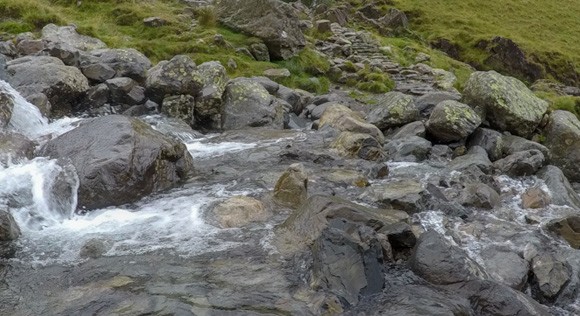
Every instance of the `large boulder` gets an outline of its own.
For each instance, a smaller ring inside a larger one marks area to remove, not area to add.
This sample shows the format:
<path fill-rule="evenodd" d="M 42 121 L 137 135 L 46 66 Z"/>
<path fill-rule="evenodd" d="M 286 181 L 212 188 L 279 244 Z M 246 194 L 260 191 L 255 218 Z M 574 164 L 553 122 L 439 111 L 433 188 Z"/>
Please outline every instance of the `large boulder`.
<path fill-rule="evenodd" d="M 197 66 L 193 60 L 188 56 L 184 55 L 178 55 L 167 61 L 162 61 L 148 70 L 145 84 L 147 91 L 147 95 L 154 101 L 160 103 L 167 95 L 179 95 L 184 94 L 195 95 L 200 92 L 203 85 L 203 80 L 197 71 Z"/>
<path fill-rule="evenodd" d="M 219 62 L 211 61 L 199 65 L 197 70 L 202 81 L 202 86 L 200 92 L 195 96 L 196 100 L 195 112 L 196 120 L 202 125 L 210 127 L 219 127 L 220 116 L 222 109 L 222 97 L 225 91 L 226 85 L 228 82 L 228 78 L 226 70 Z"/>
<path fill-rule="evenodd" d="M 482 267 L 468 257 L 466 253 L 460 248 L 454 245 L 443 236 L 433 230 L 422 234 L 417 243 L 414 249 L 409 263 L 412 270 L 417 274 L 433 284 L 443 285 L 482 279 L 486 277 L 485 273 Z"/>
<path fill-rule="evenodd" d="M 106 48 L 106 44 L 99 39 L 83 35 L 78 34 L 75 26 L 70 25 L 68 26 L 58 26 L 54 24 L 48 24 L 42 28 L 42 39 L 47 42 L 58 43 L 83 51 L 87 51 Z"/>
<path fill-rule="evenodd" d="M 13 60 L 8 63 L 8 71 L 10 84 L 25 97 L 37 94 L 45 94 L 52 106 L 51 114 L 54 116 L 60 116 L 70 114 L 71 110 L 77 105 L 78 100 L 82 97 L 89 88 L 88 80 L 77 68 L 65 65 L 62 61 L 54 57 L 42 56 L 28 56 Z"/>
<path fill-rule="evenodd" d="M 550 116 L 548 124 L 544 131 L 546 138 L 545 142 L 552 156 L 551 163 L 560 168 L 569 179 L 574 182 L 580 182 L 580 122 L 576 116 L 570 112 L 557 110 L 553 112 Z"/>
<path fill-rule="evenodd" d="M 477 112 L 487 119 L 492 127 L 502 131 L 506 131 L 524 137 L 529 137 L 539 125 L 548 108 L 547 102 L 535 96 L 533 92 L 526 87 L 524 83 L 514 78 L 504 76 L 494 71 L 487 72 L 476 72 L 471 75 L 463 91 L 463 102 L 475 108 Z"/>
<path fill-rule="evenodd" d="M 390 128 L 397 127 L 416 121 L 419 117 L 419 111 L 415 104 L 413 97 L 399 92 L 389 92 L 380 98 L 379 102 L 375 105 L 373 110 L 368 114 L 367 118 L 368 122 L 376 126 L 380 129 L 383 130 Z"/>
<path fill-rule="evenodd" d="M 147 124 L 137 119 L 116 115 L 111 115 L 94 119 L 48 142 L 41 150 L 41 154 L 53 158 L 69 158 L 77 171 L 80 182 L 78 193 L 78 204 L 80 208 L 93 209 L 133 202 L 150 193 L 167 189 L 188 178 L 193 169 L 193 160 L 183 144 L 154 130 Z"/>
<path fill-rule="evenodd" d="M 126 48 L 122 49 L 99 49 L 91 51 L 90 53 L 92 57 L 90 63 L 100 63 L 108 66 L 115 71 L 115 77 L 129 77 L 141 83 L 145 81 L 147 70 L 152 67 L 150 60 L 140 52 L 131 48 Z"/>
<path fill-rule="evenodd" d="M 287 59 L 295 55 L 305 46 L 306 42 L 299 25 L 299 19 L 295 10 L 291 5 L 278 0 L 217 0 L 215 3 L 217 14 L 220 22 L 233 29 L 260 38 L 268 47 L 270 55 L 273 59 Z"/>
<path fill-rule="evenodd" d="M 221 128 L 226 129 L 239 129 L 249 127 L 262 127 L 267 126 L 272 128 L 283 129 L 284 119 L 284 109 L 282 105 L 273 98 L 263 86 L 253 80 L 246 78 L 237 78 L 230 81 L 226 86 L 223 99 L 223 107 L 221 115 Z"/>
<path fill-rule="evenodd" d="M 449 142 L 458 141 L 467 137 L 472 134 L 481 123 L 481 118 L 476 114 L 474 110 L 467 105 L 452 100 L 448 100 L 440 103 L 434 108 L 426 124 L 428 131 L 438 140 L 442 142 Z"/>

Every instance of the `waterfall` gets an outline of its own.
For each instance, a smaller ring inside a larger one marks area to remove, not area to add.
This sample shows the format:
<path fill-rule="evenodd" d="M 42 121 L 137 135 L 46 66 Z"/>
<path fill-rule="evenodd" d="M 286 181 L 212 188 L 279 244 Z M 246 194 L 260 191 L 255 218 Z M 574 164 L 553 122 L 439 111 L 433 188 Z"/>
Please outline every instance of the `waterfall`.
<path fill-rule="evenodd" d="M 14 104 L 12 116 L 8 126 L 12 130 L 20 133 L 30 138 L 34 139 L 40 136 L 45 131 L 48 126 L 48 119 L 41 114 L 38 108 L 29 102 L 23 97 L 12 87 L 6 82 L 0 79 L 0 93 L 4 93 L 10 96 Z"/>

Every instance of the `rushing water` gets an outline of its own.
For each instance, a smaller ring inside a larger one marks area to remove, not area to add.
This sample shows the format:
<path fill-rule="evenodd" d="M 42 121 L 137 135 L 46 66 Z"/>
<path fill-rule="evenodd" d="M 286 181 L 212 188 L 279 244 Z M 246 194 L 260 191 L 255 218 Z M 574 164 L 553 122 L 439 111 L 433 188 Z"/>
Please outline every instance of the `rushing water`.
<path fill-rule="evenodd" d="M 9 206 L 23 233 L 17 242 L 19 249 L 15 262 L 45 266 L 52 264 L 73 264 L 83 260 L 79 255 L 84 245 L 91 240 L 97 240 L 105 245 L 104 257 L 144 254 L 160 250 L 169 251 L 175 255 L 189 257 L 199 254 L 232 249 L 251 242 L 260 245 L 266 253 L 274 254 L 278 251 L 269 242 L 273 238 L 272 223 L 265 223 L 261 228 L 261 236 L 257 241 L 241 236 L 242 232 L 236 229 L 220 229 L 207 222 L 204 212 L 212 204 L 234 195 L 247 195 L 260 193 L 260 188 L 240 184 L 234 180 L 218 183 L 197 182 L 160 194 L 154 194 L 130 205 L 95 210 L 83 215 L 75 214 L 79 181 L 74 168 L 65 162 L 40 157 L 32 160 L 0 165 L 0 203 Z M 438 210 L 431 210 L 415 215 L 414 220 L 425 229 L 433 229 L 448 237 L 450 241 L 466 250 L 469 256 L 484 267 L 487 263 L 484 253 L 488 247 L 499 247 L 521 254 L 528 247 L 548 242 L 562 249 L 569 248 L 565 243 L 554 239 L 543 231 L 542 226 L 551 219 L 571 214 L 575 211 L 566 207 L 551 206 L 535 211 L 522 209 L 520 196 L 527 189 L 534 186 L 545 187 L 542 181 L 533 177 L 517 179 L 501 176 L 495 178 L 501 189 L 502 206 L 492 211 L 478 211 L 474 221 L 466 221 L 450 218 Z M 266 155 L 259 150 L 287 140 L 289 147 L 293 141 L 303 141 L 305 134 L 296 133 L 290 138 L 269 139 L 257 141 L 238 141 L 235 137 L 223 141 L 219 135 L 200 135 L 183 129 L 175 122 L 159 116 L 149 116 L 144 119 L 159 131 L 183 141 L 196 161 L 210 162 L 224 156 L 249 155 L 261 159 Z M 9 129 L 23 134 L 41 144 L 72 129 L 83 121 L 79 118 L 65 118 L 51 122 L 7 84 L 0 80 L 0 89 L 12 96 L 15 105 Z M 388 181 L 399 178 L 412 177 L 426 183 L 433 177 L 440 177 L 442 168 L 423 163 L 391 162 L 389 179 L 372 182 Z M 552 310 L 560 314 L 580 312 L 579 304 L 571 304 L 565 312 L 556 307 Z"/>

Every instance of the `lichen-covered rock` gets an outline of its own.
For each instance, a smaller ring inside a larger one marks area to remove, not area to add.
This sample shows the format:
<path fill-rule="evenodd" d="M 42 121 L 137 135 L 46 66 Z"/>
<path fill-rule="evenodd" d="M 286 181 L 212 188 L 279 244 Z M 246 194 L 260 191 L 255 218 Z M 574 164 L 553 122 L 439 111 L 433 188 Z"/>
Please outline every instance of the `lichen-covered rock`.
<path fill-rule="evenodd" d="M 247 127 L 262 127 L 267 126 L 277 129 L 283 129 L 284 111 L 282 105 L 275 100 L 262 85 L 248 78 L 237 78 L 230 81 L 226 86 L 223 99 L 223 107 L 221 115 L 221 128 L 226 129 L 239 129 Z"/>
<path fill-rule="evenodd" d="M 576 116 L 570 112 L 558 110 L 553 112 L 550 116 L 549 122 L 544 131 L 546 138 L 545 143 L 551 154 L 551 163 L 561 169 L 569 180 L 576 182 L 580 182 L 580 122 Z"/>
<path fill-rule="evenodd" d="M 548 108 L 547 102 L 537 97 L 520 81 L 511 77 L 504 76 L 494 71 L 487 72 L 476 72 L 471 75 L 463 91 L 463 102 L 471 106 L 496 129 L 509 132 L 523 137 L 529 137 L 532 133 L 539 125 Z"/>
<path fill-rule="evenodd" d="M 41 155 L 57 158 L 69 158 L 76 169 L 80 182 L 78 193 L 78 204 L 80 208 L 93 209 L 133 202 L 150 193 L 167 189 L 188 178 L 193 170 L 193 160 L 183 143 L 174 140 L 154 130 L 147 124 L 137 119 L 118 115 L 110 115 L 91 120 L 72 130 L 46 143 L 41 151 Z"/>
<path fill-rule="evenodd" d="M 276 184 L 274 190 L 274 199 L 281 204 L 290 207 L 299 207 L 308 197 L 307 191 L 308 187 L 308 176 L 303 165 L 299 163 L 290 165 L 286 171 L 281 175 Z"/>
<path fill-rule="evenodd" d="M 193 60 L 188 56 L 184 55 L 178 55 L 167 61 L 162 61 L 148 70 L 145 86 L 149 97 L 156 102 L 160 102 L 168 95 L 176 95 L 187 94 L 195 96 L 201 91 L 204 82 L 197 70 L 197 66 Z"/>
<path fill-rule="evenodd" d="M 472 134 L 477 127 L 481 124 L 481 118 L 476 114 L 474 110 L 467 105 L 451 100 L 440 102 L 435 108 L 434 108 L 426 124 L 428 131 L 438 140 L 444 142 L 449 142 L 458 141 L 467 137 Z"/>
<path fill-rule="evenodd" d="M 389 92 L 383 96 L 375 106 L 375 108 L 368 114 L 367 118 L 368 122 L 378 127 L 379 129 L 384 130 L 390 128 L 402 126 L 408 123 L 415 121 L 419 118 L 419 111 L 415 104 L 413 97 L 399 92 Z"/>
<path fill-rule="evenodd" d="M 274 59 L 287 59 L 296 55 L 305 45 L 306 41 L 300 28 L 299 19 L 294 8 L 291 5 L 278 0 L 216 0 L 215 5 L 219 21 L 228 27 L 259 38 L 267 45 L 270 55 Z"/>
<path fill-rule="evenodd" d="M 83 35 L 78 34 L 75 26 L 57 26 L 54 24 L 48 24 L 42 28 L 42 39 L 47 42 L 58 43 L 83 51 L 87 51 L 107 48 L 106 44 L 99 39 Z"/>
<path fill-rule="evenodd" d="M 194 122 L 194 116 L 195 100 L 192 96 L 188 95 L 177 95 L 175 96 L 168 96 L 164 99 L 162 103 L 161 112 L 165 114 L 170 117 L 184 120 L 188 124 L 192 126 Z"/>
<path fill-rule="evenodd" d="M 51 113 L 54 116 L 68 115 L 77 104 L 79 100 L 89 88 L 88 80 L 77 68 L 65 65 L 62 61 L 54 57 L 42 56 L 27 56 L 10 61 L 7 65 L 7 71 L 9 75 L 9 83 L 24 96 L 28 96 L 41 93 L 46 95 L 52 106 Z"/>
<path fill-rule="evenodd" d="M 147 71 L 152 66 L 150 60 L 140 52 L 131 48 L 126 48 L 122 49 L 98 49 L 90 52 L 96 63 L 106 64 L 116 71 L 115 77 L 128 77 L 133 79 L 140 83 L 144 82 L 146 77 Z"/>
<path fill-rule="evenodd" d="M 348 132 L 344 131 L 338 136 L 331 145 L 331 147 L 337 150 L 343 156 L 351 158 L 357 158 L 374 161 L 382 161 L 385 157 L 381 143 L 369 134 Z"/>
<path fill-rule="evenodd" d="M 212 213 L 222 228 L 241 227 L 253 222 L 258 222 L 266 220 L 271 214 L 265 207 L 261 201 L 247 196 L 234 196 L 220 203 L 213 208 Z"/>
<path fill-rule="evenodd" d="M 216 128 L 219 127 L 220 118 L 219 116 L 222 111 L 222 99 L 228 79 L 226 70 L 219 62 L 211 61 L 199 65 L 197 69 L 198 75 L 202 81 L 202 87 L 198 94 L 195 95 L 196 101 L 195 113 L 196 119 L 200 124 Z"/>
<path fill-rule="evenodd" d="M 336 103 L 331 103 L 326 108 L 320 117 L 319 128 L 329 126 L 343 132 L 348 132 L 369 134 L 377 140 L 380 144 L 384 144 L 384 134 L 375 126 L 365 122 L 363 118 L 357 113 L 343 105 Z"/>

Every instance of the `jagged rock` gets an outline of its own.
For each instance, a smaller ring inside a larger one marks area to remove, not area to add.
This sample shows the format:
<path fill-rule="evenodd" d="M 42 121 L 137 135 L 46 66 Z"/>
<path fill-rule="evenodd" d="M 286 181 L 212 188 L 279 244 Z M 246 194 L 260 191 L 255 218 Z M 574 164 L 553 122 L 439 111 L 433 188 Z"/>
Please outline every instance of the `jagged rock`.
<path fill-rule="evenodd" d="M 532 298 L 519 291 L 513 289 L 507 286 L 486 280 L 474 280 L 472 281 L 464 282 L 446 286 L 446 288 L 469 300 L 473 311 L 482 315 L 507 316 L 518 315 L 541 316 L 549 316 L 550 313 L 546 307 L 533 300 Z"/>
<path fill-rule="evenodd" d="M 371 186 L 363 193 L 362 198 L 367 198 L 376 203 L 378 203 L 387 207 L 405 211 L 409 213 L 415 213 L 423 211 L 426 209 L 429 198 L 428 192 L 421 183 L 415 180 L 406 179 L 393 181 L 386 184 Z"/>
<path fill-rule="evenodd" d="M 429 231 L 422 234 L 413 250 L 411 258 L 409 262 L 410 267 L 415 273 L 431 283 L 439 285 L 444 285 L 474 280 L 484 279 L 486 275 L 482 267 L 470 259 L 462 249 L 452 244 L 441 235 L 434 231 Z"/>
<path fill-rule="evenodd" d="M 572 271 L 568 265 L 549 254 L 542 254 L 533 258 L 532 263 L 533 282 L 537 287 L 541 298 L 550 300 L 555 298 L 559 293 L 566 283 L 570 280 Z"/>
<path fill-rule="evenodd" d="M 251 35 L 262 39 L 267 46 L 271 57 L 275 59 L 287 59 L 295 55 L 305 46 L 306 42 L 299 25 L 299 19 L 294 9 L 289 4 L 276 0 L 219 0 L 215 2 L 216 12 L 221 23 L 231 28 Z"/>
<path fill-rule="evenodd" d="M 88 81 L 86 77 L 75 67 L 67 66 L 60 60 L 54 57 L 42 56 L 28 56 L 9 61 L 7 71 L 10 77 L 8 82 L 25 97 L 33 94 L 42 93 L 47 96 L 52 106 L 51 114 L 55 116 L 68 115 L 79 100 L 89 88 Z"/>
<path fill-rule="evenodd" d="M 95 60 L 95 63 L 104 63 L 116 71 L 115 77 L 128 77 L 133 79 L 140 83 L 145 81 L 148 69 L 151 68 L 151 62 L 147 57 L 137 50 L 130 48 L 126 48 L 122 49 L 100 49 L 91 51 L 90 53 Z"/>
<path fill-rule="evenodd" d="M 530 150 L 526 151 L 517 152 L 502 159 L 498 160 L 493 163 L 494 168 L 503 174 L 514 177 L 534 175 L 538 170 L 544 166 L 545 162 L 544 156 L 539 150 Z"/>
<path fill-rule="evenodd" d="M 549 205 L 551 201 L 550 195 L 539 187 L 535 187 L 528 189 L 521 195 L 522 203 L 522 207 L 526 209 L 534 209 L 543 208 Z"/>
<path fill-rule="evenodd" d="M 80 182 L 78 193 L 78 203 L 80 208 L 93 209 L 132 202 L 151 193 L 167 189 L 189 177 L 193 170 L 193 160 L 184 145 L 154 130 L 147 124 L 137 119 L 116 115 L 95 118 L 45 144 L 41 151 L 41 155 L 57 158 L 65 157 L 70 159 L 77 171 Z"/>
<path fill-rule="evenodd" d="M 471 147 L 465 155 L 457 157 L 450 162 L 448 168 L 452 170 L 462 171 L 471 167 L 474 166 L 478 168 L 483 172 L 487 174 L 491 172 L 492 168 L 492 164 L 487 155 L 487 152 L 482 148 L 478 146 L 473 146 L 475 147 Z"/>
<path fill-rule="evenodd" d="M 549 122 L 544 131 L 546 138 L 545 143 L 551 154 L 551 163 L 556 166 L 562 169 L 567 178 L 574 182 L 580 182 L 580 122 L 574 114 L 566 111 L 557 110 L 550 115 Z"/>
<path fill-rule="evenodd" d="M 145 90 L 143 87 L 139 86 L 137 82 L 130 78 L 124 77 L 119 77 L 117 78 L 110 79 L 105 82 L 110 92 L 110 96 L 109 100 L 113 105 L 117 105 L 122 104 L 132 106 L 130 105 L 140 104 L 145 101 Z"/>
<path fill-rule="evenodd" d="M 550 192 L 551 196 L 551 203 L 555 205 L 565 205 L 576 209 L 580 209 L 580 196 L 575 192 L 570 183 L 561 170 L 557 166 L 549 165 L 540 170 L 537 174 L 538 177 L 544 181 Z"/>
<path fill-rule="evenodd" d="M 394 127 L 398 127 L 417 120 L 419 116 L 419 112 L 412 97 L 399 92 L 389 92 L 382 97 L 375 106 L 375 108 L 369 113 L 367 118 L 368 122 L 376 126 L 380 129 L 383 130 Z"/>
<path fill-rule="evenodd" d="M 416 162 L 426 160 L 431 150 L 432 146 L 431 142 L 423 138 L 416 136 L 408 136 L 410 137 L 394 139 L 384 146 L 385 152 L 388 158 L 393 161 L 407 161 Z"/>
<path fill-rule="evenodd" d="M 360 115 L 343 105 L 335 103 L 327 106 L 320 118 L 319 129 L 328 126 L 332 127 L 340 131 L 369 134 L 376 139 L 378 143 L 383 144 L 384 142 L 384 135 L 376 126 L 366 123 Z"/>
<path fill-rule="evenodd" d="M 398 129 L 390 138 L 394 140 L 397 139 L 403 139 L 409 137 L 415 136 L 423 138 L 425 138 L 426 134 L 426 130 L 425 125 L 424 123 L 420 121 L 416 121 L 405 125 Z"/>
<path fill-rule="evenodd" d="M 88 51 L 106 48 L 106 44 L 99 39 L 78 34 L 75 26 L 57 26 L 54 24 L 48 24 L 42 28 L 42 39 L 48 42 L 59 43 L 84 51 Z"/>
<path fill-rule="evenodd" d="M 463 93 L 463 102 L 475 108 L 478 113 L 490 123 L 492 127 L 501 131 L 508 131 L 519 136 L 525 137 L 529 137 L 535 129 L 539 126 L 543 116 L 546 112 L 548 108 L 547 102 L 537 97 L 520 81 L 514 78 L 503 76 L 494 71 L 487 72 L 476 72 L 471 75 L 465 86 Z"/>
<path fill-rule="evenodd" d="M 532 150 L 539 150 L 543 154 L 546 159 L 550 159 L 551 155 L 549 149 L 542 145 L 536 142 L 520 137 L 513 135 L 502 135 L 502 141 L 503 145 L 502 152 L 504 157 L 518 152 Z"/>
<path fill-rule="evenodd" d="M 303 165 L 299 163 L 289 166 L 288 169 L 281 175 L 276 184 L 274 190 L 274 197 L 277 202 L 283 205 L 296 208 L 300 206 L 308 197 L 307 188 L 308 190 L 308 176 Z"/>
<path fill-rule="evenodd" d="M 193 125 L 194 121 L 194 109 L 196 105 L 195 100 L 192 96 L 188 95 L 179 95 L 175 96 L 168 96 L 164 99 L 162 103 L 161 112 L 165 114 L 170 117 L 184 120 L 188 125 Z"/>
<path fill-rule="evenodd" d="M 0 132 L 0 165 L 5 164 L 10 161 L 13 162 L 17 162 L 23 159 L 32 159 L 34 156 L 34 152 L 36 143 L 32 141 L 25 136 L 17 133 L 4 131 L 5 132 Z"/>
<path fill-rule="evenodd" d="M 248 78 L 237 78 L 230 81 L 226 86 L 223 98 L 223 108 L 221 116 L 221 128 L 226 129 L 238 129 L 246 127 L 258 127 L 267 126 L 278 129 L 282 129 L 284 125 L 283 119 L 284 111 L 282 105 L 275 100 L 262 85 Z"/>
<path fill-rule="evenodd" d="M 357 133 L 345 131 L 338 136 L 331 145 L 331 147 L 336 149 L 343 156 L 351 158 L 357 158 L 374 161 L 380 161 L 385 158 L 381 143 L 374 137 L 369 134 Z"/>
<path fill-rule="evenodd" d="M 334 223 L 339 224 L 342 220 L 345 224 L 354 223 L 360 226 L 365 226 L 369 223 L 373 223 L 373 228 L 377 231 L 384 227 L 401 222 L 408 222 L 409 216 L 405 213 L 400 211 L 387 209 L 376 209 L 363 206 L 348 201 L 338 197 L 315 195 L 310 197 L 300 208 L 290 215 L 287 220 L 276 229 L 277 241 L 281 251 L 290 251 L 303 249 L 304 247 L 309 246 L 322 235 L 322 232 Z"/>
<path fill-rule="evenodd" d="M 15 240 L 21 235 L 20 229 L 13 216 L 6 210 L 0 210 L 0 242 L 10 241 Z"/>
<path fill-rule="evenodd" d="M 271 214 L 266 209 L 261 201 L 247 196 L 234 196 L 220 203 L 213 208 L 212 213 L 216 218 L 221 227 L 226 228 L 237 227 L 241 227 L 253 222 L 258 222 L 266 220 Z"/>
<path fill-rule="evenodd" d="M 471 183 L 467 184 L 462 193 L 461 199 L 462 201 L 462 205 L 488 209 L 492 209 L 500 205 L 500 196 L 494 189 L 487 185 L 483 183 Z"/>
<path fill-rule="evenodd" d="M 521 79 L 529 82 L 533 82 L 546 76 L 541 65 L 529 60 L 526 56 L 524 52 L 513 40 L 499 36 L 495 36 L 490 42 L 482 41 L 476 45 L 487 50 L 489 57 L 482 62 L 492 69 L 499 69 Z"/>
<path fill-rule="evenodd" d="M 560 236 L 570 244 L 570 246 L 576 249 L 580 249 L 580 216 L 572 215 L 567 217 L 553 220 L 549 222 L 546 226 L 547 229 L 551 231 Z"/>
<path fill-rule="evenodd" d="M 428 131 L 437 139 L 443 142 L 449 142 L 458 141 L 467 137 L 472 134 L 477 127 L 481 124 L 481 118 L 467 105 L 451 100 L 440 102 L 435 108 L 434 108 L 426 124 Z"/>
<path fill-rule="evenodd" d="M 484 262 L 485 270 L 491 278 L 497 282 L 517 290 L 522 290 L 526 284 L 528 279 L 529 263 L 518 255 L 517 253 L 509 251 L 503 251 L 489 250 L 483 252 L 482 257 Z"/>
<path fill-rule="evenodd" d="M 485 128 L 477 128 L 473 134 L 469 138 L 467 144 L 470 147 L 478 146 L 483 148 L 487 153 L 491 161 L 495 161 L 503 157 L 504 149 L 504 143 L 502 134 L 494 130 Z"/>

